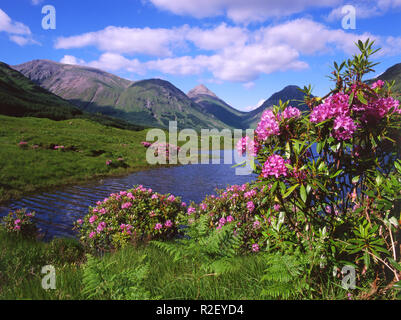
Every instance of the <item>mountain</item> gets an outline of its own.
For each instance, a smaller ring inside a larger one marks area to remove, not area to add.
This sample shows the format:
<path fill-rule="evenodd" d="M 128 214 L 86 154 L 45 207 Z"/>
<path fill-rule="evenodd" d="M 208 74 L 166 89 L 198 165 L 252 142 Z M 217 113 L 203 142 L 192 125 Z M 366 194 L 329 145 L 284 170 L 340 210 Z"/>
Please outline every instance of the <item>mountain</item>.
<path fill-rule="evenodd" d="M 244 127 L 250 127 L 255 128 L 265 110 L 270 108 L 274 105 L 278 105 L 280 100 L 283 102 L 290 100 L 290 106 L 296 107 L 302 111 L 308 110 L 307 106 L 303 104 L 304 98 L 304 93 L 301 92 L 299 87 L 295 85 L 289 85 L 280 91 L 275 93 L 269 98 L 258 108 L 249 112 L 244 120 Z"/>
<path fill-rule="evenodd" d="M 242 112 L 235 109 L 219 98 L 218 98 L 216 94 L 211 91 L 205 86 L 202 84 L 197 86 L 188 92 L 187 95 L 190 99 L 202 107 L 202 109 L 205 113 L 212 114 L 216 118 L 225 124 L 229 127 L 245 129 L 243 121 L 247 114 L 246 112 Z"/>
<path fill-rule="evenodd" d="M 94 68 L 63 64 L 47 60 L 36 60 L 12 67 L 18 70 L 38 85 L 67 100 L 81 109 L 90 112 L 96 112 L 123 119 L 132 123 L 153 127 L 168 127 L 168 122 L 172 120 L 178 121 L 178 128 L 192 128 L 196 129 L 216 127 L 220 129 L 227 126 L 211 114 L 206 113 L 204 109 L 189 98 L 180 90 L 167 81 L 156 79 L 152 79 L 133 82 Z"/>
<path fill-rule="evenodd" d="M 144 129 L 140 126 L 136 126 L 121 120 L 101 115 L 91 114 L 84 112 L 69 102 L 41 87 L 36 84 L 19 72 L 15 70 L 5 63 L 0 62 L 0 114 L 19 117 L 28 116 L 46 118 L 57 120 L 64 120 L 74 118 L 83 118 L 95 121 L 106 125 L 110 125 L 115 127 L 135 130 Z"/>
<path fill-rule="evenodd" d="M 369 82 L 371 82 L 379 80 L 388 81 L 392 82 L 391 81 L 395 80 L 395 84 L 392 90 L 397 93 L 401 95 L 401 63 L 398 63 L 389 68 L 383 73 L 375 79 L 369 80 Z"/>

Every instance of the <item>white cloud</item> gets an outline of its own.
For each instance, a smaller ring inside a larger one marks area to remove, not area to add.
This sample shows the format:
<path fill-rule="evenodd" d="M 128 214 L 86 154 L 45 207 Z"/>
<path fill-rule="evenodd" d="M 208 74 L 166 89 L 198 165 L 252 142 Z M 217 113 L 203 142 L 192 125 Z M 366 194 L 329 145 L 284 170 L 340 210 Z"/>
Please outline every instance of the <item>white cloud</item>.
<path fill-rule="evenodd" d="M 18 22 L 12 21 L 12 20 L 1 8 L 0 10 L 0 32 L 2 31 L 11 34 L 26 35 L 30 35 L 31 33 L 30 28 L 23 24 L 24 23 Z"/>
<path fill-rule="evenodd" d="M 41 4 L 44 0 L 31 0 L 32 5 L 37 5 Z"/>
<path fill-rule="evenodd" d="M 189 15 L 198 18 L 212 17 L 216 16 L 225 15 L 235 22 L 244 23 L 255 21 L 264 21 L 269 18 L 287 16 L 304 11 L 308 8 L 315 7 L 333 7 L 341 3 L 341 0 L 319 0 L 321 1 L 310 0 L 224 0 L 148 0 L 160 9 L 169 11 L 175 14 L 182 15 Z"/>
<path fill-rule="evenodd" d="M 85 61 L 81 59 L 79 59 L 73 56 L 69 55 L 65 55 L 60 61 L 60 63 L 74 65 L 84 65 L 85 63 Z"/>
<path fill-rule="evenodd" d="M 260 99 L 262 100 L 259 100 L 257 104 L 252 106 L 249 106 L 242 109 L 245 111 L 251 111 L 256 109 L 262 105 L 266 100 L 264 99 Z"/>
<path fill-rule="evenodd" d="M 394 37 L 382 38 L 368 33 L 360 34 L 348 32 L 342 29 L 331 29 L 323 24 L 305 18 L 290 21 L 252 31 L 244 27 L 233 27 L 223 23 L 213 28 L 191 28 L 186 25 L 178 28 L 168 29 L 135 29 L 111 27 L 99 31 L 57 40 L 55 48 L 75 48 L 95 45 L 103 52 L 98 60 L 87 62 L 75 60 L 68 56 L 64 60 L 111 71 L 124 70 L 140 74 L 144 74 L 149 70 L 176 75 L 200 75 L 206 72 L 211 73 L 216 80 L 225 81 L 241 82 L 248 86 L 262 74 L 270 74 L 274 72 L 289 70 L 302 70 L 309 67 L 302 57 L 339 51 L 349 54 L 355 53 L 357 49 L 354 43 L 358 40 L 375 39 L 379 45 L 384 47 L 382 54 L 395 54 L 401 50 L 400 39 Z M 156 55 L 157 59 L 149 60 L 145 62 L 136 58 L 132 59 L 125 56 L 137 52 L 150 55 Z M 196 49 L 211 52 L 192 55 L 184 54 L 188 52 L 189 44 L 193 44 Z M 132 41 L 132 39 L 141 39 L 141 41 Z"/>
<path fill-rule="evenodd" d="M 247 82 L 243 84 L 243 87 L 247 89 L 250 89 L 255 86 L 255 83 L 252 81 L 248 82 Z"/>
<path fill-rule="evenodd" d="M 295 49 L 302 54 L 307 54 L 326 53 L 333 48 L 344 51 L 349 54 L 354 53 L 356 48 L 354 43 L 359 39 L 364 40 L 368 38 L 375 39 L 375 36 L 367 33 L 361 34 L 351 33 L 341 29 L 330 29 L 324 25 L 309 19 L 296 19 L 276 26 L 264 28 L 260 30 L 258 35 L 266 45 L 273 46 L 279 43 L 284 43 Z"/>
<path fill-rule="evenodd" d="M 355 1 L 348 1 L 342 5 L 333 9 L 326 17 L 327 21 L 333 21 L 340 20 L 345 16 L 342 12 L 343 5 L 351 5 L 355 7 L 356 19 L 363 19 L 378 16 L 384 15 L 388 11 L 394 9 L 401 9 L 401 0 L 371 0 L 359 1 L 353 0 Z"/>
<path fill-rule="evenodd" d="M 41 44 L 33 39 L 31 31 L 29 27 L 20 22 L 14 21 L 0 8 L 0 32 L 4 32 L 9 34 L 9 40 L 21 46 L 24 46 L 28 44 L 35 44 L 39 45 Z"/>
<path fill-rule="evenodd" d="M 223 23 L 216 27 L 217 28 L 209 29 L 191 28 L 186 31 L 185 38 L 195 44 L 199 49 L 208 50 L 216 50 L 223 49 L 229 46 L 243 44 L 247 41 L 249 34 L 248 30 L 238 27 L 229 27 L 224 23 Z"/>
<path fill-rule="evenodd" d="M 9 38 L 11 41 L 21 46 L 24 46 L 30 44 L 35 44 L 39 45 L 41 44 L 30 37 L 25 37 L 17 35 L 11 35 Z"/>
<path fill-rule="evenodd" d="M 182 30 L 158 28 L 160 29 L 142 28 L 132 28 L 110 26 L 102 30 L 95 32 L 86 33 L 81 35 L 69 37 L 61 37 L 56 40 L 55 49 L 65 49 L 80 48 L 88 46 L 94 46 L 103 51 L 119 53 L 132 54 L 136 53 L 157 56 L 171 56 L 172 52 L 170 47 L 174 45 L 177 46 L 182 42 Z"/>

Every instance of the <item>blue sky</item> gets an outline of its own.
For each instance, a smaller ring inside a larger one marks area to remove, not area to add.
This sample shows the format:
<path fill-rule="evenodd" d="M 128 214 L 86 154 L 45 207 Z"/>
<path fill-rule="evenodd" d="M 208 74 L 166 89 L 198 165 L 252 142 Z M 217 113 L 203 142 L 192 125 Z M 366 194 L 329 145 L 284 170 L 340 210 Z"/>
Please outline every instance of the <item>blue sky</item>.
<path fill-rule="evenodd" d="M 315 95 L 324 95 L 332 85 L 326 76 L 330 73 L 333 61 L 342 61 L 354 52 L 353 42 L 359 39 L 373 38 L 382 49 L 375 59 L 381 63 L 376 68 L 376 74 L 401 61 L 401 0 L 372 0 L 356 1 L 330 0 L 162 0 L 117 0 L 111 1 L 77 0 L 2 0 L 0 4 L 0 61 L 13 65 L 36 59 L 48 59 L 65 63 L 86 65 L 102 69 L 128 79 L 137 80 L 156 77 L 168 80 L 185 92 L 202 82 L 230 105 L 242 110 L 255 106 L 275 92 L 290 84 L 303 85 L 313 84 Z M 42 9 L 43 5 L 52 5 L 56 10 L 56 30 L 46 30 L 42 29 Z M 342 22 L 349 11 L 342 12 L 344 5 L 351 5 L 355 10 L 356 29 L 344 29 Z"/>

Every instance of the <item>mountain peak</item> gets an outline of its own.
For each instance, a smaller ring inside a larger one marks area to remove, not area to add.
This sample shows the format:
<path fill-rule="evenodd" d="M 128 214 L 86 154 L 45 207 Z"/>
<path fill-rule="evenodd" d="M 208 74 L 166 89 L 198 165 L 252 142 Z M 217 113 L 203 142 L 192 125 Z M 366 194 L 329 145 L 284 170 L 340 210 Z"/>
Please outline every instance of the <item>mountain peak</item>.
<path fill-rule="evenodd" d="M 206 95 L 211 96 L 217 98 L 217 96 L 204 85 L 202 84 L 199 85 L 195 87 L 191 90 L 187 94 L 189 98 L 193 98 L 200 95 Z"/>

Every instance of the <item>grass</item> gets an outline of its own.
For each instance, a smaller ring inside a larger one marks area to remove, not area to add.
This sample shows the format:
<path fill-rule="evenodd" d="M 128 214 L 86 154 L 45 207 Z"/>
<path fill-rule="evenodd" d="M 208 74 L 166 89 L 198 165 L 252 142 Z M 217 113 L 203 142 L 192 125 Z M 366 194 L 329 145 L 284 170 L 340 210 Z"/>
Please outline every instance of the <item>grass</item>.
<path fill-rule="evenodd" d="M 72 119 L 63 121 L 35 118 L 19 118 L 0 115 L 0 202 L 12 198 L 17 198 L 28 193 L 61 185 L 82 182 L 98 177 L 113 175 L 120 175 L 150 167 L 146 161 L 146 150 L 140 143 L 145 140 L 147 130 L 137 131 L 124 130 L 105 126 L 91 121 L 79 119 Z M 23 149 L 18 145 L 21 140 L 29 144 Z M 64 146 L 64 151 L 54 149 L 55 145 Z M 113 166 L 106 166 L 107 160 L 113 160 Z M 125 161 L 117 161 L 121 157 Z M 35 150 L 32 146 L 37 146 Z"/>
<path fill-rule="evenodd" d="M 50 300 L 87 299 L 84 293 L 83 274 L 84 262 L 82 249 L 75 240 L 61 239 L 48 243 L 25 239 L 7 233 L 0 227 L 0 300 L 17 299 Z M 259 281 L 263 273 L 265 264 L 261 255 L 254 255 L 239 257 L 243 267 L 235 272 L 218 276 L 209 275 L 198 278 L 194 277 L 193 269 L 201 265 L 200 261 L 181 261 L 173 262 L 170 256 L 156 247 L 150 245 L 146 247 L 134 247 L 130 246 L 113 253 L 109 253 L 96 259 L 110 266 L 108 272 L 117 276 L 125 271 L 134 269 L 145 262 L 151 266 L 148 274 L 143 289 L 150 293 L 150 299 L 204 299 L 212 300 L 225 299 L 229 300 L 240 299 L 260 299 L 260 293 L 263 288 Z M 48 264 L 56 266 L 56 290 L 44 290 L 41 285 L 42 277 L 41 268 Z M 107 299 L 107 297 L 98 296 L 97 299 Z M 145 261 L 141 259 L 146 254 Z"/>
<path fill-rule="evenodd" d="M 135 171 L 147 169 L 153 167 L 146 162 L 146 150 L 140 143 L 146 140 L 146 135 L 149 129 L 138 131 L 125 130 L 100 124 L 89 120 L 77 119 L 72 119 L 61 121 L 55 121 L 47 119 L 26 117 L 20 118 L 0 115 L 0 202 L 21 197 L 27 194 L 49 189 L 63 185 L 83 183 L 96 178 L 114 175 L 124 175 Z M 56 145 L 65 146 L 64 150 L 54 150 Z M 18 146 L 21 141 L 28 142 L 26 147 Z M 200 149 L 200 137 L 196 137 L 193 141 L 197 141 Z M 112 165 L 106 166 L 106 160 L 112 160 Z M 125 161 L 117 161 L 121 157 Z M 210 145 L 213 139 L 209 139 Z M 180 145 L 185 143 L 180 141 Z"/>

